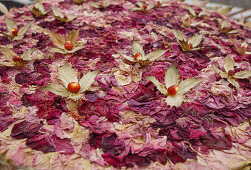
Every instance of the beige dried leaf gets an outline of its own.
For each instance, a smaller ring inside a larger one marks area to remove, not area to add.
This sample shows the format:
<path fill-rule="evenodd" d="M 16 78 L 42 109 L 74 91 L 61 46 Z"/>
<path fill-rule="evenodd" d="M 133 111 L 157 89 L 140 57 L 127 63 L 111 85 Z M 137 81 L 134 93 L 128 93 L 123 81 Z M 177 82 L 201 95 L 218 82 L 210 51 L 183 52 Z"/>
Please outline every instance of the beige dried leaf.
<path fill-rule="evenodd" d="M 187 41 L 186 38 L 185 38 L 183 33 L 178 30 L 173 30 L 173 32 L 177 40 L 182 41 Z"/>
<path fill-rule="evenodd" d="M 58 70 L 58 77 L 62 82 L 62 83 L 65 87 L 66 88 L 67 88 L 69 83 L 74 82 L 78 82 L 78 79 L 76 74 L 73 68 L 66 62 L 65 63 L 62 67 L 61 66 Z"/>
<path fill-rule="evenodd" d="M 64 16 L 56 7 L 52 7 L 53 14 L 57 17 L 64 18 Z"/>
<path fill-rule="evenodd" d="M 0 12 L 4 13 L 2 14 L 7 14 L 9 12 L 5 5 L 0 2 Z"/>
<path fill-rule="evenodd" d="M 0 50 L 8 61 L 11 62 L 13 62 L 13 58 L 14 56 L 18 56 L 14 51 L 8 48 L 0 47 Z"/>
<path fill-rule="evenodd" d="M 146 55 L 145 58 L 142 58 L 148 60 L 151 62 L 155 61 L 155 60 L 163 55 L 164 55 L 167 50 L 157 50 L 155 51 L 154 51 Z"/>
<path fill-rule="evenodd" d="M 122 54 L 120 54 L 120 55 L 129 61 L 134 62 L 136 62 L 136 60 L 132 57 Z"/>
<path fill-rule="evenodd" d="M 190 44 L 191 43 L 193 48 L 198 46 L 201 42 L 203 38 L 203 35 L 194 35 L 193 37 L 188 40 L 188 44 Z"/>
<path fill-rule="evenodd" d="M 179 92 L 184 94 L 185 93 L 186 93 L 191 89 L 201 82 L 203 80 L 199 79 L 192 78 L 188 78 L 185 80 L 180 82 L 179 84 L 179 88 L 178 90 Z"/>
<path fill-rule="evenodd" d="M 63 87 L 62 85 L 56 84 L 50 84 L 45 87 L 44 87 L 40 89 L 43 90 L 49 91 L 57 95 L 59 95 L 63 97 L 68 97 L 70 92 L 66 89 L 68 88 Z"/>
<path fill-rule="evenodd" d="M 224 8 L 221 8 L 216 11 L 218 13 L 222 15 L 226 15 L 231 11 L 233 7 L 228 7 Z"/>
<path fill-rule="evenodd" d="M 33 48 L 26 51 L 26 52 L 21 55 L 21 57 L 22 59 L 27 61 L 31 60 L 30 55 L 36 50 L 38 49 L 35 48 Z"/>
<path fill-rule="evenodd" d="M 178 74 L 178 70 L 175 66 L 173 62 L 170 67 L 169 67 L 165 73 L 165 84 L 166 88 L 167 88 L 173 85 L 178 85 L 178 84 L 180 80 L 180 75 Z"/>
<path fill-rule="evenodd" d="M 75 44 L 78 38 L 79 34 L 79 29 L 77 30 L 72 30 L 71 33 L 69 33 L 66 39 L 66 41 L 68 41 L 72 42 L 73 46 Z"/>
<path fill-rule="evenodd" d="M 141 44 L 137 41 L 134 40 L 132 44 L 132 52 L 134 56 L 136 53 L 139 53 L 143 55 L 144 56 L 145 56 L 144 49 L 143 51 L 143 46 L 141 46 Z"/>
<path fill-rule="evenodd" d="M 76 4 L 81 4 L 86 1 L 84 0 L 74 0 L 72 1 Z"/>
<path fill-rule="evenodd" d="M 27 31 L 32 24 L 34 22 L 32 21 L 26 24 L 26 25 L 21 28 L 20 29 L 18 32 L 18 36 L 23 36 Z"/>
<path fill-rule="evenodd" d="M 17 26 L 15 22 L 11 19 L 9 18 L 5 18 L 6 24 L 7 29 L 10 34 L 11 32 L 12 27 L 13 28 L 17 28 Z"/>
<path fill-rule="evenodd" d="M 15 64 L 11 62 L 0 62 L 0 66 L 13 67 L 15 66 Z"/>
<path fill-rule="evenodd" d="M 235 86 L 238 91 L 240 88 L 240 86 L 237 81 L 231 78 L 227 78 L 228 82 L 234 86 L 234 88 Z"/>
<path fill-rule="evenodd" d="M 213 65 L 211 66 L 214 68 L 215 72 L 219 74 L 221 77 L 222 78 L 227 78 L 228 76 L 226 73 L 220 70 L 216 67 Z"/>
<path fill-rule="evenodd" d="M 159 91 L 163 94 L 167 96 L 168 95 L 167 90 L 164 85 L 162 85 L 154 76 L 150 76 L 145 78 L 148 80 L 150 80 L 154 85 L 155 83 L 155 85 Z"/>
<path fill-rule="evenodd" d="M 64 49 L 65 39 L 59 34 L 55 34 L 57 33 L 51 32 L 46 30 L 47 33 L 49 34 L 50 38 L 52 41 L 58 48 L 63 49 Z"/>
<path fill-rule="evenodd" d="M 172 96 L 168 95 L 165 101 L 167 104 L 168 105 L 170 105 L 170 107 L 176 106 L 177 107 L 181 106 L 181 105 L 183 101 L 184 97 L 182 94 L 178 94 L 174 96 Z"/>
<path fill-rule="evenodd" d="M 96 77 L 97 76 L 99 71 L 95 70 L 97 71 L 90 71 L 81 78 L 79 82 L 81 88 L 79 92 L 80 93 L 84 92 L 85 91 L 90 88 L 90 87 L 94 81 Z"/>
<path fill-rule="evenodd" d="M 187 8 L 191 15 L 195 17 L 196 15 L 197 17 L 195 10 L 191 7 L 189 7 Z"/>
<path fill-rule="evenodd" d="M 230 57 L 226 57 L 224 60 L 224 68 L 227 74 L 229 70 L 233 70 L 234 69 L 234 65 L 235 63 L 234 59 Z"/>
<path fill-rule="evenodd" d="M 249 70 L 243 70 L 245 71 L 240 71 L 235 73 L 233 77 L 239 79 L 245 79 L 250 77 L 251 75 L 251 71 Z"/>

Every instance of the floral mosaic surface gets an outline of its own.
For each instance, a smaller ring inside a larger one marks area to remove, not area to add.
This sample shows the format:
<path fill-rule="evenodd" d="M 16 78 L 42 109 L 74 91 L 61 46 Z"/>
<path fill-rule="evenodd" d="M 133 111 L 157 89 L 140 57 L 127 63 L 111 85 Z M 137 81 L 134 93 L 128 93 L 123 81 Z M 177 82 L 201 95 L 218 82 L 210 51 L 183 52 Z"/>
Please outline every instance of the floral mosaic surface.
<path fill-rule="evenodd" d="M 189 6 L 181 2 L 169 1 L 145 1 L 141 4 L 134 0 L 94 1 L 85 2 L 65 0 L 45 1 L 35 5 L 12 10 L 0 18 L 0 94 L 0 152 L 6 160 L 10 160 L 14 165 L 39 169 L 114 169 L 118 168 L 138 169 L 228 169 L 248 166 L 251 158 L 250 145 L 250 117 L 251 93 L 250 89 L 251 29 L 218 13 L 206 11 L 196 6 Z M 9 168 L 7 162 L 0 160 L 1 165 Z"/>

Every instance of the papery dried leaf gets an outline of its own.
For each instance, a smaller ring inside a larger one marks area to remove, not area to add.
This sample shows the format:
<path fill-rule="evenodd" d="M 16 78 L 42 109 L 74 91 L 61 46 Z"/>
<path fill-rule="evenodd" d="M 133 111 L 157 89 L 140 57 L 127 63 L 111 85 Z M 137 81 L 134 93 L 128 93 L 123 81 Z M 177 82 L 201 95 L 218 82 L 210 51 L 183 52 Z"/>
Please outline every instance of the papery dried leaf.
<path fill-rule="evenodd" d="M 21 28 L 20 29 L 18 33 L 19 36 L 23 36 L 27 31 L 31 25 L 32 25 L 33 21 L 26 24 L 26 25 Z"/>
<path fill-rule="evenodd" d="M 11 36 L 8 34 L 0 31 L 0 34 L 3 34 L 5 36 Z"/>
<path fill-rule="evenodd" d="M 8 32 L 12 33 L 11 32 L 12 27 L 13 28 L 17 28 L 17 26 L 15 22 L 11 19 L 9 18 L 5 18 L 7 28 Z"/>
<path fill-rule="evenodd" d="M 144 60 L 149 60 L 151 62 L 155 61 L 155 60 L 163 55 L 164 55 L 167 50 L 158 50 L 154 51 L 150 53 L 143 57 Z"/>
<path fill-rule="evenodd" d="M 74 0 L 72 1 L 76 4 L 81 4 L 86 1 L 84 0 Z"/>
<path fill-rule="evenodd" d="M 251 52 L 245 52 L 246 55 L 251 55 Z"/>
<path fill-rule="evenodd" d="M 238 79 L 242 79 L 249 78 L 251 75 L 251 71 L 247 70 L 243 70 L 245 71 L 240 71 L 235 73 L 233 77 Z"/>
<path fill-rule="evenodd" d="M 237 90 L 241 89 L 240 88 L 240 86 L 237 81 L 231 78 L 227 78 L 228 82 L 230 83 L 235 87 L 236 87 Z"/>
<path fill-rule="evenodd" d="M 2 14 L 7 14 L 8 12 L 8 10 L 5 5 L 0 2 L 0 12 L 4 13 Z"/>
<path fill-rule="evenodd" d="M 91 1 L 91 5 L 96 8 L 100 8 L 100 5 L 98 3 L 92 2 Z"/>
<path fill-rule="evenodd" d="M 58 77 L 62 82 L 63 85 L 67 88 L 69 83 L 74 82 L 78 82 L 78 79 L 76 74 L 73 68 L 66 62 L 65 63 L 62 67 L 61 66 L 58 70 Z"/>
<path fill-rule="evenodd" d="M 72 134 L 71 133 L 72 137 L 71 140 L 73 143 L 80 144 L 86 142 L 88 139 L 90 132 L 88 129 L 83 129 L 83 127 L 81 126 L 77 123 L 76 122 L 75 127 Z"/>
<path fill-rule="evenodd" d="M 168 105 L 170 105 L 170 107 L 174 106 L 178 107 L 181 106 L 182 102 L 183 102 L 184 96 L 181 94 L 177 94 L 173 96 L 168 95 L 165 101 L 167 104 Z"/>
<path fill-rule="evenodd" d="M 14 36 L 14 38 L 11 37 L 12 40 L 19 40 L 23 39 L 24 36 L 22 35 L 23 36 L 19 35 L 16 35 L 18 36 Z"/>
<path fill-rule="evenodd" d="M 190 27 L 191 23 L 191 19 L 189 15 L 187 14 L 186 14 L 182 17 L 182 21 L 185 27 Z"/>
<path fill-rule="evenodd" d="M 192 23 L 190 25 L 191 27 L 195 27 L 204 22 L 202 19 L 201 21 Z"/>
<path fill-rule="evenodd" d="M 206 13 L 205 11 L 201 11 L 198 15 L 198 17 L 201 17 L 207 14 Z"/>
<path fill-rule="evenodd" d="M 63 54 L 67 54 L 68 52 L 66 50 L 58 48 L 51 48 L 51 51 L 54 52 Z"/>
<path fill-rule="evenodd" d="M 134 56 L 136 53 L 139 53 L 143 55 L 144 56 L 145 56 L 144 49 L 143 51 L 143 46 L 141 46 L 141 44 L 137 41 L 133 41 L 132 46 L 132 52 Z"/>
<path fill-rule="evenodd" d="M 71 50 L 70 51 L 66 50 L 65 49 L 66 53 L 73 53 L 79 50 L 84 48 L 84 46 L 79 46 L 75 47 Z"/>
<path fill-rule="evenodd" d="M 64 16 L 56 7 L 52 7 L 52 10 L 55 16 L 60 18 L 64 18 Z"/>
<path fill-rule="evenodd" d="M 65 21 L 62 22 L 69 22 L 75 19 L 76 18 L 78 18 L 74 15 L 68 15 Z"/>
<path fill-rule="evenodd" d="M 182 41 L 186 41 L 186 38 L 185 38 L 183 33 L 178 30 L 173 30 L 173 32 L 177 40 Z"/>
<path fill-rule="evenodd" d="M 155 85 L 159 91 L 163 94 L 167 96 L 168 94 L 167 90 L 164 85 L 162 85 L 154 76 L 150 76 L 145 78 L 148 80 L 150 80 L 154 85 L 155 83 Z"/>
<path fill-rule="evenodd" d="M 228 7 L 224 8 L 221 8 L 216 11 L 218 13 L 222 15 L 226 15 L 231 11 L 233 7 Z"/>
<path fill-rule="evenodd" d="M 59 95 L 63 97 L 68 97 L 70 92 L 66 89 L 68 88 L 63 87 L 62 85 L 56 84 L 50 84 L 45 87 L 41 88 L 41 90 L 49 91 L 57 95 Z"/>
<path fill-rule="evenodd" d="M 188 44 L 190 44 L 191 43 L 193 48 L 198 46 L 201 42 L 203 37 L 203 35 L 194 35 L 193 37 L 188 40 Z"/>
<path fill-rule="evenodd" d="M 40 11 L 42 13 L 46 12 L 45 11 L 44 7 L 42 3 L 39 2 L 35 4 L 34 7 Z"/>
<path fill-rule="evenodd" d="M 196 16 L 196 12 L 195 11 L 192 7 L 189 7 L 187 8 L 192 16 Z"/>
<path fill-rule="evenodd" d="M 244 26 L 251 28 L 251 21 L 245 23 L 243 23 L 243 27 Z"/>
<path fill-rule="evenodd" d="M 193 49 L 191 49 L 189 44 L 185 41 L 179 41 L 179 43 L 181 46 L 183 51 L 190 51 Z"/>
<path fill-rule="evenodd" d="M 120 54 L 120 55 L 129 61 L 134 62 L 136 62 L 136 60 L 132 57 L 122 54 Z"/>
<path fill-rule="evenodd" d="M 139 1 L 135 3 L 141 8 L 144 4 L 143 2 Z"/>
<path fill-rule="evenodd" d="M 21 55 L 21 57 L 22 59 L 27 61 L 30 60 L 31 60 L 30 55 L 36 50 L 38 49 L 35 48 L 33 48 L 26 51 L 26 52 Z"/>
<path fill-rule="evenodd" d="M 178 68 L 177 70 L 174 64 L 175 63 L 172 63 L 170 67 L 169 67 L 165 73 L 165 82 L 166 88 L 168 88 L 173 85 L 178 85 L 178 84 L 180 80 L 180 75 L 178 73 Z"/>
<path fill-rule="evenodd" d="M 222 21 L 224 22 L 218 21 L 220 25 L 220 27 L 221 29 L 230 27 L 232 25 L 226 20 Z"/>
<path fill-rule="evenodd" d="M 64 47 L 65 39 L 59 34 L 55 34 L 57 33 L 51 32 L 46 30 L 47 33 L 49 34 L 50 38 L 52 41 L 58 48 L 63 49 L 64 49 Z"/>
<path fill-rule="evenodd" d="M 82 96 L 82 94 L 78 93 L 69 93 L 68 99 L 75 100 L 73 101 L 78 101 Z"/>
<path fill-rule="evenodd" d="M 78 109 L 78 103 L 74 101 L 70 100 L 67 100 L 66 102 L 66 106 L 70 111 L 74 112 L 78 112 L 77 107 Z"/>
<path fill-rule="evenodd" d="M 183 93 L 183 94 L 187 92 L 198 84 L 202 81 L 201 79 L 189 78 L 188 78 L 185 80 L 180 82 L 178 87 L 180 88 L 177 90 L 181 92 L 179 93 Z"/>
<path fill-rule="evenodd" d="M 227 78 L 227 74 L 224 72 L 223 72 L 213 65 L 212 66 L 216 72 L 217 73 L 222 77 L 220 78 Z"/>
<path fill-rule="evenodd" d="M 235 63 L 234 59 L 230 57 L 226 57 L 224 60 L 224 68 L 227 74 L 229 70 L 233 70 L 234 69 L 234 65 Z"/>
<path fill-rule="evenodd" d="M 14 56 L 18 56 L 14 51 L 8 48 L 0 47 L 0 51 L 1 51 L 8 61 L 13 62 L 13 58 Z"/>
<path fill-rule="evenodd" d="M 13 67 L 16 65 L 12 62 L 0 62 L 0 66 Z"/>
<path fill-rule="evenodd" d="M 75 44 L 78 38 L 79 34 L 79 29 L 77 30 L 72 30 L 71 33 L 69 33 L 66 39 L 66 41 L 68 41 L 72 42 L 73 46 Z"/>
<path fill-rule="evenodd" d="M 205 7 L 209 1 L 209 0 L 200 1 L 198 0 L 193 0 L 193 4 L 200 7 Z"/>
<path fill-rule="evenodd" d="M 79 82 L 80 86 L 81 89 L 80 89 L 79 93 L 81 93 L 85 91 L 90 88 L 90 87 L 94 81 L 99 71 L 95 70 L 97 71 L 90 71 L 81 78 Z"/>

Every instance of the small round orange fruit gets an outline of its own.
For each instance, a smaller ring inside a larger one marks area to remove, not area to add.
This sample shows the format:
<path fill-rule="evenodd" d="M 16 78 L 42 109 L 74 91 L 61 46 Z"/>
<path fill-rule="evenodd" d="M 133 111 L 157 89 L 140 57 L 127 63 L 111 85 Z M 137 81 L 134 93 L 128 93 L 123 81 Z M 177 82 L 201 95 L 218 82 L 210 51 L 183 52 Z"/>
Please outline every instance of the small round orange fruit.
<path fill-rule="evenodd" d="M 142 7 L 145 12 L 147 9 L 147 5 L 143 4 Z"/>
<path fill-rule="evenodd" d="M 229 70 L 228 73 L 228 74 L 231 78 L 235 73 L 235 71 L 233 70 Z"/>
<path fill-rule="evenodd" d="M 73 49 L 73 45 L 71 41 L 66 41 L 64 45 L 65 49 L 68 50 L 72 50 Z"/>
<path fill-rule="evenodd" d="M 11 59 L 14 60 L 12 61 L 16 63 L 21 61 L 23 59 L 19 56 L 15 56 Z"/>
<path fill-rule="evenodd" d="M 72 82 L 68 84 L 68 90 L 71 92 L 76 93 L 80 90 L 80 86 L 78 82 Z"/>
<path fill-rule="evenodd" d="M 193 46 L 190 42 L 189 44 L 189 48 L 192 49 L 193 47 Z"/>
<path fill-rule="evenodd" d="M 172 96 L 176 95 L 178 91 L 178 86 L 177 85 L 174 85 L 170 86 L 167 90 L 168 94 Z"/>
<path fill-rule="evenodd" d="M 141 53 L 137 53 L 133 56 L 135 60 L 142 60 L 143 58 L 142 54 Z"/>
<path fill-rule="evenodd" d="M 17 36 L 18 32 L 18 29 L 16 28 L 12 28 L 11 31 L 12 35 Z"/>

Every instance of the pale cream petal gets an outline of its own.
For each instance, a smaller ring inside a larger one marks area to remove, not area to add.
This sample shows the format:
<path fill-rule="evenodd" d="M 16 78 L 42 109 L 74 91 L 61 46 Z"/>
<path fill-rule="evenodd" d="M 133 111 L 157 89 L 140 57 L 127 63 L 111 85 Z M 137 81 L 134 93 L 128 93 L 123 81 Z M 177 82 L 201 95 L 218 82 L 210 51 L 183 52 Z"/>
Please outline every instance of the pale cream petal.
<path fill-rule="evenodd" d="M 167 105 L 170 105 L 170 107 L 174 106 L 178 107 L 181 106 L 181 105 L 183 101 L 184 96 L 182 94 L 178 94 L 174 96 L 169 96 L 171 95 L 167 96 L 167 97 L 165 101 L 166 101 Z"/>
<path fill-rule="evenodd" d="M 234 74 L 234 78 L 241 79 L 249 78 L 251 75 L 251 71 L 250 70 L 246 70 L 244 71 L 237 72 Z"/>
<path fill-rule="evenodd" d="M 67 88 L 69 83 L 74 82 L 78 82 L 78 79 L 76 74 L 73 68 L 66 62 L 65 63 L 62 67 L 61 66 L 58 70 L 58 76 L 61 81 L 62 81 L 63 85 Z"/>
<path fill-rule="evenodd" d="M 120 55 L 129 61 L 134 62 L 136 62 L 134 58 L 123 54 Z"/>
<path fill-rule="evenodd" d="M 127 76 L 121 75 L 117 74 L 119 75 L 115 75 L 115 78 L 118 84 L 118 85 L 122 86 L 130 84 L 132 81 L 132 77 L 131 76 Z"/>
<path fill-rule="evenodd" d="M 163 55 L 164 55 L 167 50 L 157 50 L 155 51 L 154 51 L 150 53 L 143 57 L 144 60 L 148 60 L 147 59 L 151 62 L 155 61 L 155 60 Z"/>
<path fill-rule="evenodd" d="M 167 93 L 168 95 L 167 90 L 164 86 L 165 85 L 163 85 L 153 76 L 148 76 L 150 77 L 146 77 L 146 79 L 151 81 L 152 83 L 156 85 L 157 88 L 162 94 L 167 95 Z"/>
<path fill-rule="evenodd" d="M 35 48 L 34 48 L 27 50 L 21 57 L 22 59 L 27 61 L 30 60 L 30 55 L 36 50 L 38 49 Z"/>
<path fill-rule="evenodd" d="M 182 41 L 186 41 L 186 39 L 183 34 L 183 33 L 178 30 L 173 30 L 173 32 L 177 40 Z"/>
<path fill-rule="evenodd" d="M 194 87 L 203 80 L 200 79 L 190 78 L 188 78 L 185 80 L 180 82 L 178 88 L 179 86 L 178 91 L 180 91 L 180 93 L 184 93 L 183 94 L 187 92 Z"/>
<path fill-rule="evenodd" d="M 55 16 L 62 18 L 64 18 L 64 16 L 56 7 L 52 7 L 52 10 Z"/>
<path fill-rule="evenodd" d="M 132 52 L 134 56 L 136 53 L 139 53 L 143 55 L 144 57 L 145 54 L 143 48 L 143 46 L 137 41 L 133 41 L 132 46 Z"/>
<path fill-rule="evenodd" d="M 229 78 L 227 79 L 229 83 L 230 83 L 235 87 L 236 87 L 237 90 L 241 89 L 240 88 L 240 86 L 237 81 L 231 78 Z"/>
<path fill-rule="evenodd" d="M 17 28 L 17 26 L 15 22 L 11 19 L 9 18 L 5 18 L 6 24 L 6 25 L 8 32 L 12 33 L 11 32 L 12 27 L 13 28 Z"/>
<path fill-rule="evenodd" d="M 165 73 L 165 82 L 166 88 L 167 88 L 173 85 L 178 85 L 180 78 L 179 73 L 178 75 L 178 70 L 175 66 L 173 62 L 170 67 L 169 67 Z"/>
<path fill-rule="evenodd" d="M 224 68 L 227 74 L 229 70 L 233 70 L 234 69 L 234 65 L 235 63 L 234 59 L 230 57 L 226 57 L 224 60 Z"/>
<path fill-rule="evenodd" d="M 66 88 L 61 85 L 57 84 L 50 84 L 45 87 L 44 87 L 40 89 L 43 90 L 49 91 L 57 95 L 59 95 L 63 97 L 68 97 L 70 93 Z"/>
<path fill-rule="evenodd" d="M 33 22 L 34 21 L 30 22 L 26 24 L 24 24 L 26 25 L 21 28 L 20 29 L 18 33 L 18 36 L 23 36 L 27 31 L 32 24 Z"/>
<path fill-rule="evenodd" d="M 71 33 L 69 33 L 66 39 L 66 41 L 68 41 L 72 42 L 73 46 L 75 44 L 78 38 L 79 34 L 79 29 L 77 30 L 72 30 Z"/>
<path fill-rule="evenodd" d="M 222 78 L 227 78 L 227 74 L 224 72 L 223 72 L 213 65 L 211 66 L 214 68 L 215 72 L 219 74 L 221 77 Z"/>
<path fill-rule="evenodd" d="M 91 85 L 94 81 L 99 71 L 95 70 L 97 71 L 90 71 L 81 78 L 79 82 L 81 88 L 79 92 L 80 93 L 84 92 L 85 91 L 90 88 Z"/>
<path fill-rule="evenodd" d="M 201 43 L 203 36 L 204 35 L 194 35 L 193 37 L 188 40 L 188 44 L 192 43 L 190 44 L 192 44 L 192 47 L 196 47 Z"/>
<path fill-rule="evenodd" d="M 18 55 L 12 50 L 8 48 L 0 47 L 0 50 L 9 62 L 13 62 L 13 57 Z"/>

